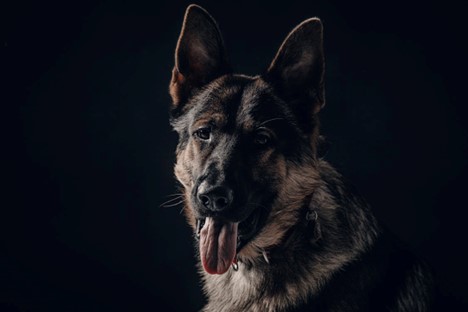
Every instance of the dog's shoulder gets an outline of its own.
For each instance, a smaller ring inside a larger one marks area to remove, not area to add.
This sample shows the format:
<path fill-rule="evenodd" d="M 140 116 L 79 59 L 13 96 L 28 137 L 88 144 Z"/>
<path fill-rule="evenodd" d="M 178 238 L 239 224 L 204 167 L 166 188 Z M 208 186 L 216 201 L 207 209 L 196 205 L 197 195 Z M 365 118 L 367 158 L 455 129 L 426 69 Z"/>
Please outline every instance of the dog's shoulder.
<path fill-rule="evenodd" d="M 396 238 L 387 231 L 383 230 L 371 248 L 334 274 L 327 285 L 318 293 L 313 295 L 304 305 L 291 310 L 296 312 L 303 311 L 429 311 L 433 303 L 434 285 L 432 271 L 427 264 L 416 256 Z"/>

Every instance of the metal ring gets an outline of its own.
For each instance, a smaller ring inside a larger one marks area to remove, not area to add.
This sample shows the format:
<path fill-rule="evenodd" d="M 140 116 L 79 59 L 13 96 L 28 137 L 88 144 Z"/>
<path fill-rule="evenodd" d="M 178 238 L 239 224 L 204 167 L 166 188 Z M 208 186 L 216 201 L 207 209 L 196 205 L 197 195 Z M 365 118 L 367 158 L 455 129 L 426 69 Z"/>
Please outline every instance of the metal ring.
<path fill-rule="evenodd" d="M 316 210 L 311 211 L 307 212 L 306 216 L 306 220 L 311 221 L 311 220 L 316 221 L 318 218 L 318 214 Z M 313 217 L 312 215 L 313 213 Z"/>

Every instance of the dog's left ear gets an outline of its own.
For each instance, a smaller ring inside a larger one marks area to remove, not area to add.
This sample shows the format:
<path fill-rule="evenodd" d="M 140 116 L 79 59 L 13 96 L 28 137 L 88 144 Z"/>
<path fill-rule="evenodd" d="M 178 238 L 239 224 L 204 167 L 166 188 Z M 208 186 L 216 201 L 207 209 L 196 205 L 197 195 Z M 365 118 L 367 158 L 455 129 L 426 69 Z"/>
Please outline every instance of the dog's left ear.
<path fill-rule="evenodd" d="M 231 71 L 222 37 L 215 21 L 207 11 L 199 6 L 192 4 L 187 8 L 175 53 L 175 64 L 170 85 L 170 93 L 173 100 L 173 105 L 171 109 L 173 115 L 177 115 L 189 97 L 202 87 L 211 81 Z"/>
<path fill-rule="evenodd" d="M 320 19 L 316 18 L 311 18 L 306 20 L 293 29 L 284 41 L 271 64 L 264 78 L 273 85 L 281 97 L 285 99 L 291 105 L 294 112 L 300 117 L 310 119 L 311 116 L 319 112 L 325 103 L 324 94 L 324 72 L 323 35 L 323 28 Z"/>

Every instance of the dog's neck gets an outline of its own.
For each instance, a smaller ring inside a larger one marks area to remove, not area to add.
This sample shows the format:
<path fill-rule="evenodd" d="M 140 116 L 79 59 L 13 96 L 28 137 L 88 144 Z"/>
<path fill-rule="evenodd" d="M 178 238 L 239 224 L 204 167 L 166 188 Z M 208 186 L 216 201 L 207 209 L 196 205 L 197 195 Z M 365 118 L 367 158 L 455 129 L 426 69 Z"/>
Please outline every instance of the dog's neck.
<path fill-rule="evenodd" d="M 378 231 L 378 227 L 374 218 L 363 201 L 349 190 L 340 177 L 327 163 L 322 162 L 321 183 L 317 185 L 314 191 L 307 199 L 308 204 L 301 209 L 294 226 L 287 231 L 280 244 L 266 250 L 253 261 L 247 262 L 239 262 L 237 270 L 233 268 L 223 275 L 211 275 L 204 273 L 205 290 L 209 300 L 206 311 L 222 311 L 227 306 L 238 306 L 240 311 L 273 311 L 302 302 L 305 302 L 321 288 L 337 270 L 354 259 L 375 241 Z M 247 297 L 249 303 L 255 302 L 255 306 L 242 306 Z M 358 231 L 354 229 L 366 226 L 366 230 Z M 366 233 L 359 236 L 350 233 Z M 354 214 L 349 214 L 349 210 L 354 210 Z"/>

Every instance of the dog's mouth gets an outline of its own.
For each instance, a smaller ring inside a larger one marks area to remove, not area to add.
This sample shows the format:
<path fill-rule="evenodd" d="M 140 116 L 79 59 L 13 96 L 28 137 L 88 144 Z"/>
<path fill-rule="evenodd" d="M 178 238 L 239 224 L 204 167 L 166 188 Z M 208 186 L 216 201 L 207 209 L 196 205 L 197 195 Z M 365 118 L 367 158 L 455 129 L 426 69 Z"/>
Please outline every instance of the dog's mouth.
<path fill-rule="evenodd" d="M 236 263 L 236 256 L 243 247 L 251 241 L 258 232 L 261 227 L 264 214 L 263 209 L 256 209 L 250 214 L 248 218 L 240 222 L 233 222 L 221 218 L 209 217 L 197 220 L 197 236 L 199 239 L 199 247 L 201 262 L 206 272 L 212 274 L 222 274 L 226 272 L 233 263 Z"/>

